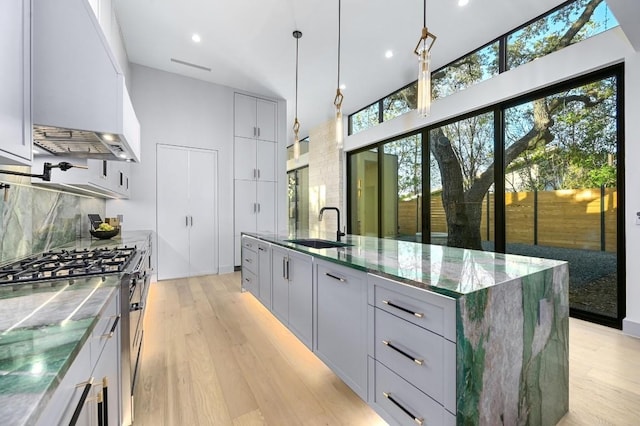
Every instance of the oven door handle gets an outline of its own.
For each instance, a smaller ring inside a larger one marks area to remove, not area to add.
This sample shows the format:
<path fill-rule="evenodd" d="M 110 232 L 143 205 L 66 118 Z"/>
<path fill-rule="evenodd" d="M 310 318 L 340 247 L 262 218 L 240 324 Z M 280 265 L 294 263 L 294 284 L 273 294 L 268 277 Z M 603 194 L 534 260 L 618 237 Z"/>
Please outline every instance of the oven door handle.
<path fill-rule="evenodd" d="M 134 275 L 139 275 L 139 274 L 142 269 L 144 265 L 144 261 L 146 256 L 146 252 L 144 252 L 140 257 L 140 258 L 136 266 L 132 272 L 131 274 Z"/>

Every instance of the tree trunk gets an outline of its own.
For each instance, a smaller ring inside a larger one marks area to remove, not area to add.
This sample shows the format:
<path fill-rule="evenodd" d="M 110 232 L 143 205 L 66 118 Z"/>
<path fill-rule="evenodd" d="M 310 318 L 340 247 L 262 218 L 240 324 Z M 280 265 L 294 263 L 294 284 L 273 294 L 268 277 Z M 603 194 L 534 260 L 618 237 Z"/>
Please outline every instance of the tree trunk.
<path fill-rule="evenodd" d="M 448 139 L 441 130 L 437 130 L 434 139 L 431 144 L 431 150 L 438 164 L 441 175 L 442 187 L 442 200 L 446 218 L 448 236 L 447 237 L 447 245 L 453 247 L 459 247 L 477 249 L 482 250 L 480 233 L 481 203 L 477 203 L 467 199 L 464 189 L 463 175 L 460 168 L 460 164 Z"/>

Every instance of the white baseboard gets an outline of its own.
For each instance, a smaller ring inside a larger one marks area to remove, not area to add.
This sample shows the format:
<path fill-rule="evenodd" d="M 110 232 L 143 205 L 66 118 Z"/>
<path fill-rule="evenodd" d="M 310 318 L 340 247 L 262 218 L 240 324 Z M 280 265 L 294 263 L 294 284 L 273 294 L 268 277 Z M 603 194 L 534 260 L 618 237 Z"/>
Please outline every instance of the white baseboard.
<path fill-rule="evenodd" d="M 627 319 L 623 319 L 623 333 L 635 337 L 640 338 L 640 324 L 639 322 L 635 322 Z"/>

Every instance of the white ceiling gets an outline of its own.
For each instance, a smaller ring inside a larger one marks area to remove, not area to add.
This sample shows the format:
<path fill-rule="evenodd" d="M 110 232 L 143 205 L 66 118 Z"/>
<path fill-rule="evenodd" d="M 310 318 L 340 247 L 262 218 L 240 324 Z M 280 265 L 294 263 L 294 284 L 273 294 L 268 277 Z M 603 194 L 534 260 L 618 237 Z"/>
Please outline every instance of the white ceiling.
<path fill-rule="evenodd" d="M 117 13 L 129 58 L 131 62 L 268 96 L 286 99 L 288 103 L 287 124 L 289 130 L 292 126 L 295 95 L 295 40 L 291 34 L 295 29 L 304 32 L 299 45 L 299 80 L 298 113 L 302 136 L 308 135 L 309 130 L 333 117 L 333 101 L 337 84 L 337 34 L 338 0 L 115 0 Z M 342 0 L 341 81 L 345 84 L 343 110 L 346 115 L 357 110 L 416 79 L 417 63 L 413 50 L 420 36 L 423 17 L 421 0 Z M 433 69 L 437 68 L 560 4 L 564 0 L 470 0 L 467 6 L 459 7 L 456 0 L 428 0 L 427 5 L 427 27 L 438 37 L 432 51 Z M 174 63 L 171 58 L 211 68 L 210 72 Z M 190 39 L 194 32 L 203 38 L 198 45 Z M 389 48 L 395 53 L 391 59 L 386 59 L 384 55 Z M 293 139 L 289 133 L 288 144 Z"/>

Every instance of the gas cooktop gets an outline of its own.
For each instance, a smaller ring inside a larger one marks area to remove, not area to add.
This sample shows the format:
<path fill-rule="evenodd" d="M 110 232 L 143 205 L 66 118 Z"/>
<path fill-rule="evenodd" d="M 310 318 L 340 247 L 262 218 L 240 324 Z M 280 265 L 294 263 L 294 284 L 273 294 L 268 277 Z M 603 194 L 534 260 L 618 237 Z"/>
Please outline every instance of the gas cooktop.
<path fill-rule="evenodd" d="M 0 285 L 25 283 L 35 281 L 76 278 L 95 275 L 100 275 L 123 272 L 135 254 L 136 247 L 126 247 L 65 250 L 56 250 L 32 256 L 0 267 Z"/>

